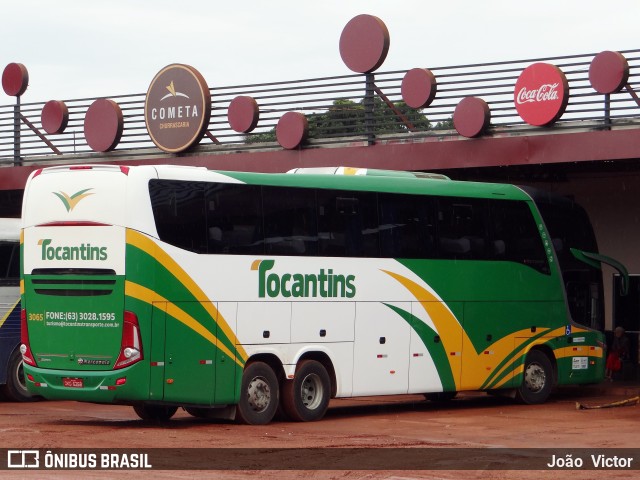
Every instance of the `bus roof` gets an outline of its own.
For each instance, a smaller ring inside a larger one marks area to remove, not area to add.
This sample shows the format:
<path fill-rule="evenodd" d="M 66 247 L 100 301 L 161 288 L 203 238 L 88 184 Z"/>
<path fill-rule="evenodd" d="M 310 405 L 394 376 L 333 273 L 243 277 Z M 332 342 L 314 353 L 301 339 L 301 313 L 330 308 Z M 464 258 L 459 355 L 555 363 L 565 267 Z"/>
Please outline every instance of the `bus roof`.
<path fill-rule="evenodd" d="M 263 185 L 336 189 L 372 191 L 396 193 L 455 196 L 486 198 L 499 198 L 515 200 L 531 200 L 528 195 L 516 186 L 508 184 L 483 183 L 454 181 L 437 177 L 422 177 L 411 174 L 406 176 L 382 175 L 345 175 L 330 173 L 307 173 L 303 175 L 283 174 L 272 174 L 219 171 L 219 173 L 249 184 L 259 184 Z"/>
<path fill-rule="evenodd" d="M 129 170 L 138 170 L 143 178 L 170 178 L 196 180 L 201 177 L 203 181 L 220 181 L 224 177 L 248 184 L 278 186 L 336 189 L 362 191 L 374 191 L 378 192 L 469 197 L 480 198 L 498 198 L 514 200 L 531 200 L 530 196 L 517 186 L 507 184 L 485 183 L 449 180 L 446 176 L 434 174 L 426 175 L 420 172 L 388 171 L 369 169 L 350 169 L 365 172 L 358 174 L 344 174 L 345 167 L 324 167 L 316 169 L 295 169 L 288 173 L 261 173 L 209 170 L 203 167 L 176 165 L 144 165 L 127 167 L 108 165 L 75 166 L 48 167 L 40 171 L 44 173 L 60 173 L 71 170 L 77 170 L 120 171 L 129 177 Z M 141 174 L 144 169 L 150 174 Z M 291 174 L 296 172 L 304 174 Z"/>

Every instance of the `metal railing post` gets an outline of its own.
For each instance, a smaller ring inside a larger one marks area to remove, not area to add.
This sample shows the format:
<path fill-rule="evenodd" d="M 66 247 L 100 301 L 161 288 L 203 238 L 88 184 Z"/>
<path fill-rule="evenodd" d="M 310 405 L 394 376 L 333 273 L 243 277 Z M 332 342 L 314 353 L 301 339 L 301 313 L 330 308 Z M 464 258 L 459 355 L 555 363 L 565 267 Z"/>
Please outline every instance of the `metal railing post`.
<path fill-rule="evenodd" d="M 374 113 L 375 105 L 374 99 L 375 89 L 375 78 L 373 73 L 369 73 L 365 75 L 365 96 L 364 100 L 365 118 L 365 130 L 367 137 L 367 145 L 375 145 L 375 117 Z"/>
<path fill-rule="evenodd" d="M 21 138 L 20 131 L 21 127 L 20 116 L 20 96 L 16 96 L 16 103 L 14 106 L 14 155 L 13 162 L 14 166 L 22 166 L 21 155 Z"/>

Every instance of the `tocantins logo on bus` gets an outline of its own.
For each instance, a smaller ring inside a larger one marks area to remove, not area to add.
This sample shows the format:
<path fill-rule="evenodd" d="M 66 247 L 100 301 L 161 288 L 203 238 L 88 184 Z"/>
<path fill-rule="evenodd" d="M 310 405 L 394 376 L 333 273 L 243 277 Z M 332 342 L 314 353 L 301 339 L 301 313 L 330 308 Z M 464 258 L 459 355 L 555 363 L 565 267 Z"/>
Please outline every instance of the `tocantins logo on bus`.
<path fill-rule="evenodd" d="M 313 297 L 334 298 L 338 297 L 347 298 L 352 298 L 356 295 L 355 275 L 347 275 L 335 273 L 331 268 L 321 268 L 315 273 L 284 273 L 280 274 L 273 272 L 267 273 L 275 267 L 275 260 L 255 260 L 251 266 L 251 271 L 258 271 L 258 293 L 260 298 L 269 297 L 274 298 L 278 296 L 304 298 Z"/>
<path fill-rule="evenodd" d="M 73 260 L 96 261 L 104 261 L 108 259 L 107 247 L 101 246 L 95 246 L 85 242 L 75 246 L 58 246 L 52 244 L 52 239 L 40 239 L 37 244 L 41 246 L 41 260 Z"/>
<path fill-rule="evenodd" d="M 153 142 L 162 150 L 169 153 L 175 153 L 184 151 L 200 141 L 208 126 L 211 112 L 211 98 L 209 89 L 203 76 L 193 67 L 181 64 L 171 64 L 162 69 L 153 79 L 147 92 L 145 103 L 145 123 L 149 134 Z"/>

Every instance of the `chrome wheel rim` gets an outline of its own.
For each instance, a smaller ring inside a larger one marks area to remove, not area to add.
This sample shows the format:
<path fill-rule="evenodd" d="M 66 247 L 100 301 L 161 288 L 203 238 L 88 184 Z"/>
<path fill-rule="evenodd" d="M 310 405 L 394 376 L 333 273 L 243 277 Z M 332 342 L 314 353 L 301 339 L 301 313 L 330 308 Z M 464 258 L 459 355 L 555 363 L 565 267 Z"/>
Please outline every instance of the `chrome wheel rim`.
<path fill-rule="evenodd" d="M 248 403 L 251 409 L 256 412 L 261 412 L 267 409 L 271 401 L 271 390 L 268 383 L 264 377 L 254 377 L 249 383 L 247 391 Z"/>
<path fill-rule="evenodd" d="M 316 409 L 321 404 L 324 394 L 324 388 L 321 380 L 319 376 L 315 374 L 308 374 L 303 380 L 301 384 L 301 389 L 300 391 L 302 403 L 307 409 L 312 410 Z"/>
<path fill-rule="evenodd" d="M 525 373 L 525 384 L 528 390 L 532 392 L 536 393 L 542 390 L 546 383 L 546 375 L 544 370 L 541 365 L 536 363 L 532 363 L 527 366 Z"/>

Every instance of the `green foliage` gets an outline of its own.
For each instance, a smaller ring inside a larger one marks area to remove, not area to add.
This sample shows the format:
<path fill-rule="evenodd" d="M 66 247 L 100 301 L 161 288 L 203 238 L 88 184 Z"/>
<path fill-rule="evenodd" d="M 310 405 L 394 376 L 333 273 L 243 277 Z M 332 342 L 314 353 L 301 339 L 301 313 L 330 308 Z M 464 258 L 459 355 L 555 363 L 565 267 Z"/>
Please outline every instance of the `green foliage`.
<path fill-rule="evenodd" d="M 454 129 L 453 117 L 449 117 L 451 118 L 436 123 L 436 125 L 432 128 L 435 130 L 450 130 Z"/>
<path fill-rule="evenodd" d="M 308 115 L 309 131 L 309 138 L 320 138 L 364 135 L 368 133 L 365 112 L 365 100 L 358 102 L 346 99 L 334 100 L 332 105 L 325 113 Z M 430 123 L 426 116 L 419 110 L 412 109 L 403 102 L 394 103 L 394 107 L 401 115 L 396 114 L 383 100 L 376 96 L 373 100 L 372 131 L 375 135 L 383 134 L 409 132 L 410 128 L 405 122 L 410 123 L 413 131 L 427 131 L 430 127 Z M 245 143 L 276 142 L 275 128 L 267 132 L 245 136 Z"/>

